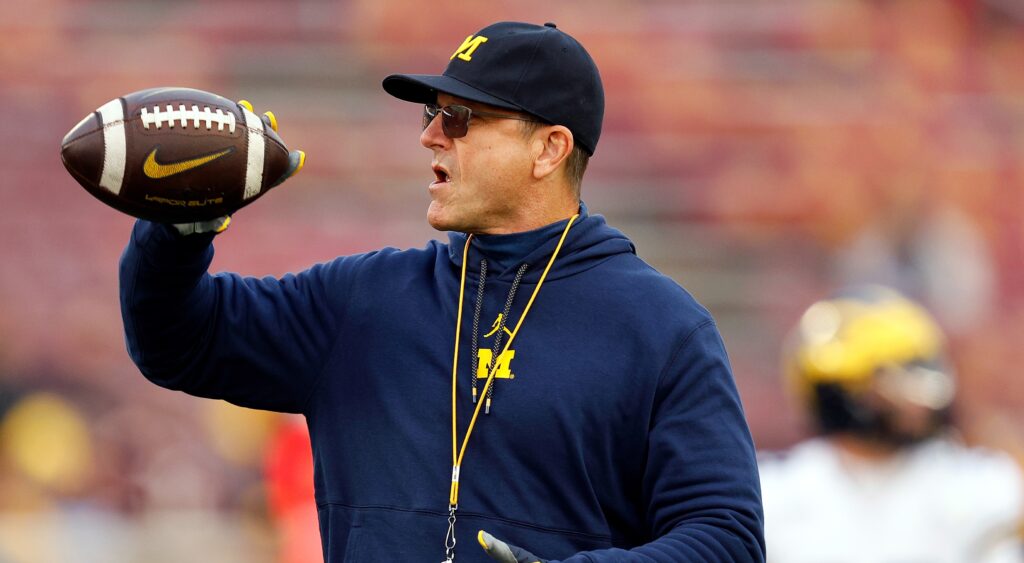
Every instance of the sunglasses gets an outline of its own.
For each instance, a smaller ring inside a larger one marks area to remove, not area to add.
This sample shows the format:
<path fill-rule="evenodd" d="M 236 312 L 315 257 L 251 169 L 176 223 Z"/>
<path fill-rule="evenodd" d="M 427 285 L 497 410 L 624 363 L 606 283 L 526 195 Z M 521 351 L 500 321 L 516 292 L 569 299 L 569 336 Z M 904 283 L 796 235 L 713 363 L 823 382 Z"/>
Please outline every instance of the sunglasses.
<path fill-rule="evenodd" d="M 442 119 L 442 130 L 445 136 L 452 139 L 461 138 L 467 135 L 471 117 L 475 115 L 482 117 L 509 119 L 531 122 L 542 122 L 532 118 L 474 110 L 462 105 L 456 105 L 440 106 L 436 104 L 425 104 L 423 114 L 422 128 L 425 130 L 440 112 Z"/>

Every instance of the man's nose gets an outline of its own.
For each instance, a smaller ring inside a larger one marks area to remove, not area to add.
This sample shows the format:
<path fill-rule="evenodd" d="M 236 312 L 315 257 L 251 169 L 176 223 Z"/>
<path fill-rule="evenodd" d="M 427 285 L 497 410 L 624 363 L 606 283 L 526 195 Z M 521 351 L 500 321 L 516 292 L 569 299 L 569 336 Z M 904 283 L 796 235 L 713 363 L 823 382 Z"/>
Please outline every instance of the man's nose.
<path fill-rule="evenodd" d="M 431 149 L 436 147 L 445 148 L 453 141 L 444 135 L 441 123 L 442 117 L 439 111 L 423 130 L 420 136 L 420 141 L 423 146 Z"/>

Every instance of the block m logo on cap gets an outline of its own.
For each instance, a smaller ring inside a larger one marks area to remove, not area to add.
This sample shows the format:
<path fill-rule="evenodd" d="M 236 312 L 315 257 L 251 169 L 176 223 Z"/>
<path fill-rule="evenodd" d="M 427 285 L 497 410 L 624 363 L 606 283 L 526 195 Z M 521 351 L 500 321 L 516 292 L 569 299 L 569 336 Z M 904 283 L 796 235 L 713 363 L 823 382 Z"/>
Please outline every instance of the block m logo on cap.
<path fill-rule="evenodd" d="M 488 41 L 488 37 L 469 35 L 462 43 L 453 54 L 450 58 L 452 61 L 456 56 L 462 60 L 466 61 L 470 61 L 473 53 L 482 43 Z"/>

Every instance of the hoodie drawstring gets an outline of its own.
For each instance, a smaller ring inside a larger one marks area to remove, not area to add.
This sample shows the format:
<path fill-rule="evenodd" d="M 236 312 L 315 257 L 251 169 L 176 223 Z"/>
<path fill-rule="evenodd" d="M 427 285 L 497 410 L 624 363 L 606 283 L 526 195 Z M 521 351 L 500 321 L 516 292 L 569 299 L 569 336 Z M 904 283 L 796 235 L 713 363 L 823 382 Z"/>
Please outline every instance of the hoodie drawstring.
<path fill-rule="evenodd" d="M 486 367 L 486 373 L 490 373 L 499 359 L 499 354 L 504 336 L 506 324 L 519 285 L 528 265 L 524 263 L 519 268 L 513 281 L 503 310 L 496 322 L 496 328 L 491 332 L 496 335 L 491 352 L 491 361 Z M 472 341 L 475 351 L 478 340 L 479 326 L 487 269 L 487 260 L 481 260 L 480 276 L 473 320 Z M 477 389 L 479 362 L 478 354 L 474 353 L 471 362 L 471 371 L 470 375 L 473 404 L 477 402 L 478 394 Z M 484 413 L 489 415 L 493 397 L 494 389 L 493 384 L 487 391 Z"/>
<path fill-rule="evenodd" d="M 498 320 L 498 325 L 494 343 L 492 347 L 491 363 L 487 366 L 488 374 L 492 373 L 500 357 L 501 346 L 505 331 L 506 324 L 514 298 L 523 276 L 529 264 L 524 263 L 519 268 L 513 281 L 502 313 Z M 492 384 L 487 388 L 484 412 L 489 415 L 495 386 Z M 474 376 L 474 391 L 476 386 L 476 379 Z"/>
<path fill-rule="evenodd" d="M 474 349 L 478 341 L 479 327 L 479 323 L 486 279 L 487 269 L 487 260 L 481 260 L 479 282 L 473 320 L 472 335 L 472 341 Z M 476 404 L 478 395 L 477 388 L 478 354 L 474 353 L 471 360 L 471 370 L 470 374 L 472 395 L 472 403 Z M 468 252 L 468 245 L 465 251 Z M 464 255 L 464 261 L 467 259 Z"/>

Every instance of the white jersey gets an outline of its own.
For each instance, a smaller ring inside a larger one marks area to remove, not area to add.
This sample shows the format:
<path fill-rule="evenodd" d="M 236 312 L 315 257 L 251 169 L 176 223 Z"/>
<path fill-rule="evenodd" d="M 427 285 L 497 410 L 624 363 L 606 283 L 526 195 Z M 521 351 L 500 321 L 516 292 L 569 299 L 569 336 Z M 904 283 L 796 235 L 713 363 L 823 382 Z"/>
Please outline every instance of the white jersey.
<path fill-rule="evenodd" d="M 837 448 L 821 438 L 801 443 L 783 457 L 762 457 L 760 463 L 768 563 L 1004 563 L 1024 561 L 1017 533 L 1024 505 L 1024 478 L 1019 467 L 1008 455 L 968 448 L 951 441 L 935 439 L 918 446 L 885 463 L 852 464 L 841 459 Z"/>

